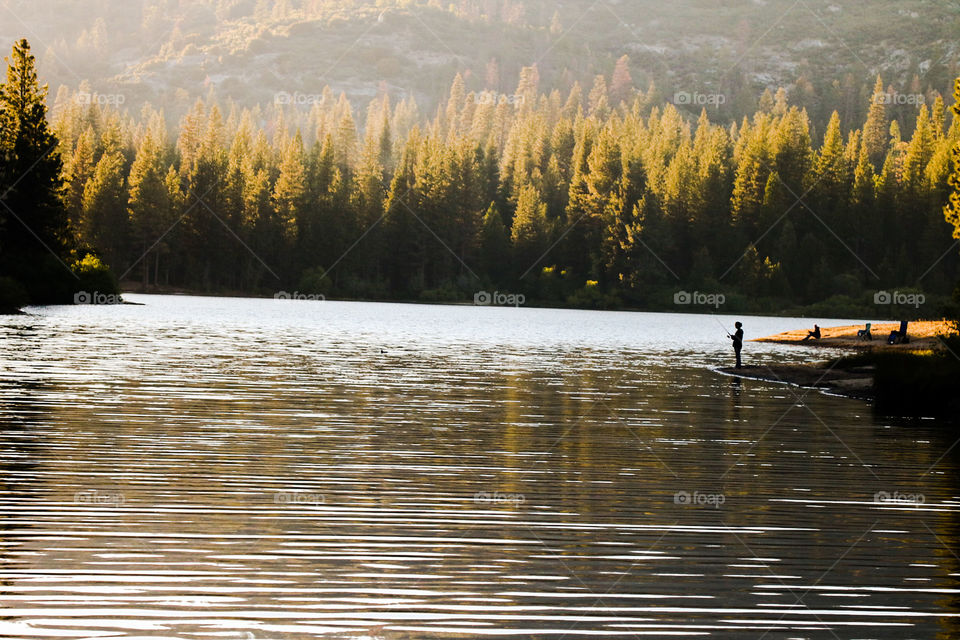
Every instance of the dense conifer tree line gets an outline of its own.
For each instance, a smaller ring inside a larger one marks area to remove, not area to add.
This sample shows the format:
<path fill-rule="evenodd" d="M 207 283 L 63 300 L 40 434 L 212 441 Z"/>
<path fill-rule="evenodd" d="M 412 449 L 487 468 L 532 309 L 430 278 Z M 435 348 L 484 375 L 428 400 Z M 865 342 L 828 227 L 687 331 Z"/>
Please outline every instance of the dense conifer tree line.
<path fill-rule="evenodd" d="M 908 122 L 890 118 L 888 89 L 878 77 L 865 123 L 844 123 L 836 113 L 818 131 L 805 110 L 792 106 L 785 90 L 764 93 L 758 112 L 728 126 L 658 100 L 656 89 L 637 92 L 627 86 L 623 68 L 586 90 L 540 92 L 537 69 L 530 67 L 512 95 L 467 92 L 460 76 L 452 83 L 447 104 L 426 117 L 413 101 L 377 97 L 361 111 L 329 90 L 302 105 L 279 105 L 249 110 L 202 100 L 171 130 L 163 115 L 147 106 L 136 117 L 60 92 L 55 107 L 55 128 L 63 161 L 63 201 L 81 246 L 95 247 L 117 275 L 144 286 L 268 294 L 283 290 L 332 296 L 394 299 L 467 300 L 483 288 L 522 292 L 532 300 L 599 306 L 662 306 L 667 292 L 698 288 L 773 305 L 815 303 L 841 294 L 852 301 L 882 288 L 907 286 L 942 294 L 953 288 L 957 262 L 941 207 L 948 200 L 952 149 L 960 140 L 960 117 L 949 117 L 942 98 L 919 105 Z"/>

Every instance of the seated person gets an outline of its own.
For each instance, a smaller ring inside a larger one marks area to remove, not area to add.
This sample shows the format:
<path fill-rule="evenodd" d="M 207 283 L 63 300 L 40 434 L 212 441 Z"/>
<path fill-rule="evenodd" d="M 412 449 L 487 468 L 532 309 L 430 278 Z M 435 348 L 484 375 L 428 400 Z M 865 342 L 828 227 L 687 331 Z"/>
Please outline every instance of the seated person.
<path fill-rule="evenodd" d="M 819 326 L 815 324 L 813 330 L 808 332 L 808 335 L 801 341 L 807 341 L 811 339 L 819 340 L 821 337 L 821 332 Z"/>

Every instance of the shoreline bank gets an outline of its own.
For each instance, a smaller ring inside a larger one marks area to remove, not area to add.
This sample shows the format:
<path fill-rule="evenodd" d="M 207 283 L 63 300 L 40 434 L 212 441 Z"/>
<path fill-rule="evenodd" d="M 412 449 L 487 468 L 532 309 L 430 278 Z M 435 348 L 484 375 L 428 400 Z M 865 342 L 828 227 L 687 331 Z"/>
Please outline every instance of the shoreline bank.
<path fill-rule="evenodd" d="M 858 332 L 865 329 L 865 324 L 834 327 L 821 327 L 821 339 L 804 340 L 812 328 L 789 331 L 774 335 L 750 340 L 751 342 L 770 343 L 803 346 L 863 350 L 886 350 L 903 352 L 931 350 L 942 346 L 941 338 L 951 333 L 951 323 L 945 320 L 909 322 L 907 332 L 910 341 L 903 344 L 889 345 L 887 341 L 891 331 L 899 331 L 900 323 L 872 323 L 871 330 L 872 340 L 860 338 Z"/>
<path fill-rule="evenodd" d="M 960 411 L 960 399 L 953 391 L 953 381 L 960 377 L 960 357 L 954 357 L 957 352 L 956 337 L 951 338 L 952 323 L 945 321 L 911 322 L 908 328 L 909 343 L 894 345 L 888 344 L 886 338 L 890 331 L 899 329 L 899 323 L 882 323 L 874 325 L 874 340 L 861 340 L 856 334 L 864 325 L 821 328 L 821 340 L 802 341 L 808 330 L 791 331 L 752 341 L 845 350 L 847 354 L 832 358 L 819 357 L 815 362 L 799 364 L 754 365 L 741 368 L 723 367 L 715 370 L 720 374 L 820 390 L 826 393 L 870 402 L 876 411 L 890 415 L 947 418 L 951 424 Z"/>
<path fill-rule="evenodd" d="M 728 376 L 790 385 L 805 389 L 814 389 L 835 395 L 873 402 L 876 398 L 874 387 L 875 383 L 874 377 L 876 368 L 868 365 L 849 368 L 833 367 L 828 361 L 808 364 L 772 365 L 743 366 L 740 370 L 733 367 L 720 367 L 714 371 Z"/>
<path fill-rule="evenodd" d="M 613 304 L 578 304 L 562 299 L 527 296 L 527 301 L 520 307 L 546 309 L 582 310 L 639 313 L 665 313 L 689 315 L 718 315 L 744 317 L 820 318 L 831 319 L 820 314 L 814 305 L 800 306 L 786 303 L 779 306 L 728 306 L 721 311 L 713 307 L 701 307 L 678 305 L 673 302 L 671 293 L 669 299 L 665 294 L 640 302 L 628 303 L 620 302 Z M 276 294 L 262 291 L 224 290 L 211 291 L 171 286 L 150 286 L 146 291 L 138 283 L 123 280 L 120 284 L 121 294 L 156 295 L 170 295 L 221 298 L 272 299 Z M 375 296 L 367 297 L 331 296 L 324 298 L 332 302 L 357 302 L 399 304 L 415 304 L 449 306 L 474 306 L 473 293 L 456 299 L 409 298 L 388 296 L 384 297 Z M 867 313 L 867 308 L 846 315 L 841 318 L 859 317 L 861 313 Z"/>

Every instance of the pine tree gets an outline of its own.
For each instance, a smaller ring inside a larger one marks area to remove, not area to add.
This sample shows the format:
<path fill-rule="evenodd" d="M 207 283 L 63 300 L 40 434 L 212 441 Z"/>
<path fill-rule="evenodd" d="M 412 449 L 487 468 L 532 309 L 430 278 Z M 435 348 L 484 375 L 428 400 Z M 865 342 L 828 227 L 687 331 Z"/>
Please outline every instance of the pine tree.
<path fill-rule="evenodd" d="M 885 158 L 887 150 L 889 124 L 886 109 L 886 101 L 887 97 L 882 78 L 878 75 L 871 99 L 868 115 L 863 131 L 863 137 L 869 159 L 875 170 L 879 170 Z"/>
<path fill-rule="evenodd" d="M 349 180 L 357 155 L 357 131 L 351 107 L 344 94 L 341 94 L 336 110 L 339 116 L 336 122 L 336 128 L 334 136 L 337 163 L 344 178 Z"/>
<path fill-rule="evenodd" d="M 386 162 L 390 162 L 391 155 L 391 145 L 388 121 L 380 110 L 374 111 L 372 104 L 368 118 L 367 129 L 359 156 L 354 178 L 353 197 L 361 225 L 365 228 L 378 222 L 383 213 L 383 208 L 386 192 L 385 182 L 387 175 Z"/>
<path fill-rule="evenodd" d="M 614 105 L 618 105 L 622 102 L 630 102 L 634 89 L 629 67 L 630 60 L 628 55 L 623 55 L 617 62 L 612 76 L 610 88 L 610 97 Z"/>
<path fill-rule="evenodd" d="M 316 255 L 312 257 L 312 264 L 318 264 L 326 270 L 333 266 L 339 267 L 331 273 L 335 287 L 344 274 L 352 271 L 355 278 L 362 276 L 378 280 L 382 245 L 383 223 L 374 220 L 367 226 L 362 226 L 355 204 L 351 202 L 350 184 L 346 182 L 336 164 L 333 137 L 328 135 L 321 146 L 315 147 L 311 155 L 310 178 L 310 197 L 314 214 L 311 224 L 304 234 L 308 248 L 315 247 Z M 350 248 L 361 236 L 364 240 L 351 252 Z"/>
<path fill-rule="evenodd" d="M 606 119 L 610 112 L 609 93 L 605 76 L 597 75 L 594 84 L 589 96 L 589 116 L 598 120 L 602 120 Z"/>
<path fill-rule="evenodd" d="M 298 221 L 302 221 L 306 203 L 307 185 L 307 178 L 302 138 L 299 130 L 288 145 L 281 159 L 280 172 L 273 191 L 273 201 L 277 220 L 286 246 L 291 246 L 297 238 L 298 232 Z"/>
<path fill-rule="evenodd" d="M 536 65 L 529 67 L 524 67 L 521 71 L 518 86 L 516 93 L 519 98 L 519 104 L 521 110 L 528 109 L 532 110 L 536 104 L 536 99 L 540 78 L 538 67 Z"/>
<path fill-rule="evenodd" d="M 819 200 L 820 204 L 827 206 L 838 203 L 843 192 L 849 187 L 849 166 L 840 125 L 839 114 L 834 110 L 826 131 L 823 143 L 815 158 L 811 179 L 816 185 L 815 189 L 821 196 Z"/>
<path fill-rule="evenodd" d="M 246 243 L 251 243 L 251 228 L 244 215 L 244 195 L 247 183 L 253 176 L 253 160 L 252 156 L 253 140 L 253 122 L 248 111 L 240 116 L 238 125 L 230 126 L 235 117 L 233 113 L 228 123 L 228 129 L 235 131 L 227 157 L 226 177 L 223 192 L 224 207 L 231 226 Z"/>
<path fill-rule="evenodd" d="M 63 200 L 63 165 L 58 149 L 59 142 L 48 125 L 45 104 L 48 87 L 39 85 L 34 56 L 26 39 L 14 43 L 11 56 L 7 61 L 6 81 L 0 85 L 0 220 L 0 274 L 19 280 L 25 286 L 33 303 L 68 301 L 74 286 L 73 276 L 63 266 L 74 241 L 70 233 L 67 213 Z"/>
<path fill-rule="evenodd" d="M 721 262 L 731 263 L 735 258 L 731 253 L 732 242 L 730 238 L 729 209 L 732 190 L 732 150 L 728 133 L 721 127 L 711 126 L 704 110 L 699 123 L 693 149 L 694 156 L 698 164 L 699 202 L 701 209 L 695 213 L 694 225 L 692 230 L 694 245 L 708 247 L 709 254 L 714 264 Z"/>
<path fill-rule="evenodd" d="M 82 241 L 90 246 L 99 248 L 109 266 L 123 270 L 125 260 L 124 253 L 129 244 L 125 188 L 126 162 L 120 146 L 119 131 L 115 128 L 110 128 L 105 133 L 101 144 L 103 152 L 94 170 L 93 175 L 85 184 L 83 193 L 80 228 Z"/>
<path fill-rule="evenodd" d="M 180 120 L 179 135 L 176 146 L 180 156 L 180 165 L 182 174 L 187 175 L 194 170 L 200 154 L 204 133 L 204 128 L 207 121 L 206 107 L 202 100 L 197 100 L 192 109 Z"/>
<path fill-rule="evenodd" d="M 539 266 L 538 262 L 546 251 L 550 238 L 550 226 L 546 216 L 547 210 L 546 204 L 541 199 L 539 193 L 534 185 L 528 184 L 520 189 L 517 208 L 511 230 L 511 239 L 514 249 L 514 262 L 522 273 L 528 270 L 535 272 Z"/>
<path fill-rule="evenodd" d="M 954 226 L 954 237 L 960 240 L 960 141 L 958 141 L 953 148 L 953 169 L 949 179 L 949 183 L 952 189 L 950 196 L 949 203 L 944 209 L 944 214 L 947 221 Z M 954 97 L 956 102 L 952 109 L 956 116 L 960 118 L 960 78 L 958 78 L 955 85 Z"/>
<path fill-rule="evenodd" d="M 69 160 L 64 169 L 65 183 L 65 193 L 64 198 L 72 228 L 76 230 L 80 228 L 83 209 L 84 190 L 87 183 L 93 175 L 95 166 L 96 135 L 92 126 L 88 126 L 78 139 Z"/>
<path fill-rule="evenodd" d="M 853 182 L 850 192 L 850 199 L 849 204 L 851 225 L 857 230 L 853 235 L 852 246 L 856 254 L 861 256 L 869 264 L 877 264 L 878 250 L 882 250 L 879 234 L 882 229 L 882 225 L 878 225 L 872 218 L 874 211 L 876 177 L 865 142 L 861 141 L 855 167 L 853 171 Z"/>
<path fill-rule="evenodd" d="M 931 125 L 933 128 L 933 134 L 936 141 L 942 140 L 944 136 L 945 114 L 945 105 L 942 95 L 937 95 L 934 101 L 934 105 L 931 109 Z"/>
<path fill-rule="evenodd" d="M 455 78 L 450 92 L 444 116 L 443 128 L 448 135 L 457 135 L 461 129 L 461 111 L 464 106 L 466 95 L 465 87 L 462 75 L 458 73 Z"/>
<path fill-rule="evenodd" d="M 648 189 L 634 207 L 632 214 L 632 223 L 627 227 L 625 240 L 622 248 L 634 268 L 621 279 L 630 290 L 631 294 L 642 299 L 646 289 L 672 281 L 676 273 L 662 257 L 676 255 L 676 249 L 666 224 L 661 205 L 655 192 Z"/>
<path fill-rule="evenodd" d="M 923 188 L 926 168 L 934 154 L 936 141 L 934 130 L 929 118 L 929 113 L 926 106 L 922 104 L 917 118 L 913 136 L 907 148 L 903 163 L 903 182 L 912 196 L 916 197 Z"/>
<path fill-rule="evenodd" d="M 803 192 L 805 180 L 810 169 L 811 161 L 811 138 L 809 130 L 809 122 L 806 113 L 792 106 L 780 119 L 778 123 L 773 125 L 774 129 L 771 134 L 772 169 L 776 171 L 783 183 L 799 196 Z M 842 151 L 843 138 L 840 129 L 839 115 L 835 113 L 828 128 L 828 136 L 834 127 Z"/>
<path fill-rule="evenodd" d="M 374 128 L 369 127 L 361 151 L 350 192 L 351 208 L 354 217 L 352 224 L 342 220 L 340 226 L 348 225 L 352 228 L 356 228 L 354 235 L 364 235 L 364 242 L 350 258 L 350 264 L 359 259 L 357 267 L 369 277 L 375 277 L 379 271 L 377 262 L 379 254 L 382 250 L 383 230 L 380 226 L 384 217 L 388 175 L 384 162 L 392 160 L 384 150 L 390 146 L 385 143 L 384 134 L 380 127 Z M 387 125 L 381 122 L 380 126 Z"/>
<path fill-rule="evenodd" d="M 735 226 L 749 238 L 757 238 L 761 232 L 761 210 L 766 192 L 766 186 L 770 175 L 771 155 L 767 145 L 767 133 L 769 129 L 769 121 L 767 117 L 758 115 L 753 125 L 741 130 L 741 142 L 734 183 L 731 205 L 731 215 Z"/>
<path fill-rule="evenodd" d="M 495 203 L 492 201 L 483 218 L 478 244 L 482 258 L 482 271 L 495 283 L 502 283 L 509 272 L 511 255 L 510 234 Z"/>
<path fill-rule="evenodd" d="M 408 294 L 414 290 L 422 289 L 425 281 L 425 255 L 423 226 L 413 212 L 420 195 L 416 191 L 416 167 L 421 146 L 420 130 L 415 127 L 406 140 L 397 169 L 392 179 L 385 205 L 383 270 L 389 279 L 391 290 L 397 294 Z"/>
<path fill-rule="evenodd" d="M 564 29 L 560 17 L 559 12 L 554 12 L 553 16 L 552 16 L 549 29 L 551 36 L 555 37 L 559 37 L 564 33 Z"/>
<path fill-rule="evenodd" d="M 163 141 L 158 130 L 149 129 L 137 149 L 135 158 L 128 178 L 129 192 L 127 211 L 138 255 L 137 261 L 142 275 L 142 284 L 145 291 L 150 283 L 150 273 L 153 266 L 154 283 L 158 284 L 160 261 L 165 248 L 163 234 L 169 227 L 171 215 L 171 202 L 163 156 Z"/>
<path fill-rule="evenodd" d="M 185 204 L 184 217 L 178 236 L 182 242 L 179 246 L 187 258 L 184 265 L 190 284 L 211 291 L 224 286 L 236 286 L 236 271 L 234 266 L 239 259 L 240 252 L 225 205 L 224 192 L 227 170 L 227 153 L 225 147 L 225 136 L 221 112 L 214 104 L 209 110 L 203 110 L 206 117 L 200 128 L 197 140 L 181 140 L 181 146 L 192 160 L 185 173 L 184 186 Z M 196 132 L 190 131 L 192 137 Z"/>
<path fill-rule="evenodd" d="M 255 256 L 275 256 L 282 246 L 282 230 L 274 214 L 274 209 L 271 199 L 271 181 L 267 168 L 255 168 L 245 181 L 243 197 L 244 201 L 243 216 L 244 224 L 250 229 L 251 245 Z M 266 285 L 269 276 L 258 261 L 249 256 L 244 256 L 243 278 L 251 288 L 258 288 Z"/>

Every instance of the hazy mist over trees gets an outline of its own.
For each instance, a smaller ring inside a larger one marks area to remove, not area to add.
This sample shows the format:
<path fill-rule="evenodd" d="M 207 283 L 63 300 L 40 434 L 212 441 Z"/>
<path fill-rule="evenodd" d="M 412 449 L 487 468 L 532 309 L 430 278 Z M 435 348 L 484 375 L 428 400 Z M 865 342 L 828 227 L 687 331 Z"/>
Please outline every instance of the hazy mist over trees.
<path fill-rule="evenodd" d="M 542 89 L 567 91 L 577 81 L 588 90 L 597 74 L 612 78 L 619 59 L 628 54 L 632 84 L 645 91 L 653 82 L 663 100 L 672 100 L 678 92 L 725 95 L 711 115 L 714 121 L 729 123 L 757 111 L 763 88 L 787 87 L 793 104 L 805 108 L 821 134 L 834 109 L 845 122 L 862 122 L 876 74 L 903 94 L 947 94 L 960 71 L 956 40 L 960 19 L 953 3 L 912 0 L 858 2 L 769 0 L 630 0 L 566 0 L 188 0 L 11 0 L 0 24 L 0 44 L 5 50 L 22 35 L 31 38 L 41 74 L 55 95 L 61 85 L 109 96 L 121 96 L 132 113 L 149 101 L 175 124 L 199 97 L 251 107 L 272 102 L 278 92 L 317 94 L 327 85 L 359 105 L 387 91 L 395 100 L 411 95 L 428 114 L 445 102 L 449 82 L 459 72 L 468 90 L 510 92 L 518 84 L 522 68 L 537 64 Z M 614 79 L 614 104 L 627 95 L 622 76 Z M 910 105 L 893 105 L 904 122 Z M 695 119 L 698 105 L 685 105 Z"/>
<path fill-rule="evenodd" d="M 873 291 L 899 286 L 945 296 L 956 282 L 957 260 L 942 210 L 949 193 L 950 150 L 959 140 L 958 124 L 942 97 L 960 72 L 955 34 L 960 18 L 949 6 L 916 0 L 868 3 L 716 1 L 653 2 L 502 0 L 282 0 L 150 0 L 143 2 L 11 2 L 1 39 L 34 33 L 40 77 L 55 87 L 48 104 L 62 169 L 56 197 L 65 212 L 71 261 L 93 251 L 129 286 L 264 294 L 295 290 L 333 296 L 464 301 L 482 289 L 519 291 L 536 301 L 587 306 L 663 307 L 680 290 L 724 292 L 733 307 L 767 310 L 830 301 L 831 309 L 861 310 Z"/>

